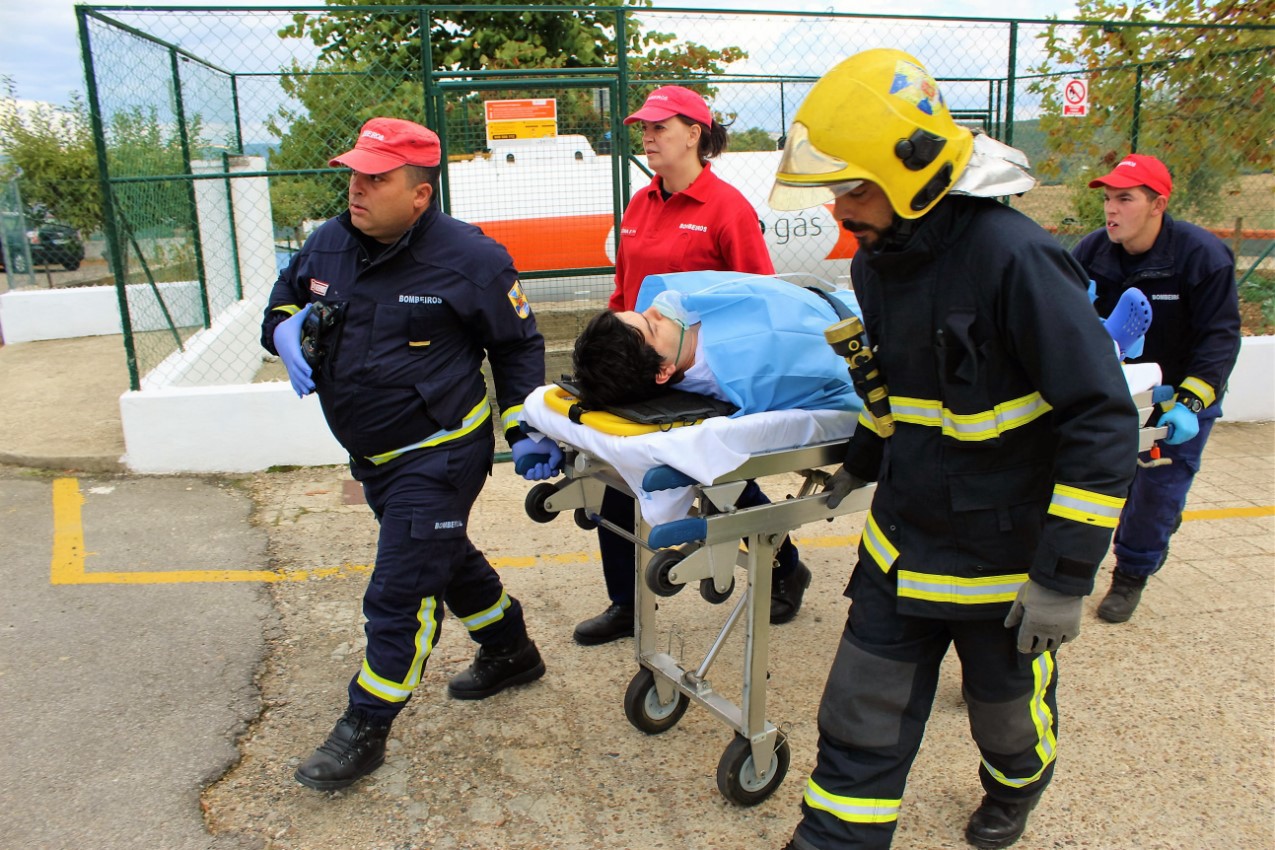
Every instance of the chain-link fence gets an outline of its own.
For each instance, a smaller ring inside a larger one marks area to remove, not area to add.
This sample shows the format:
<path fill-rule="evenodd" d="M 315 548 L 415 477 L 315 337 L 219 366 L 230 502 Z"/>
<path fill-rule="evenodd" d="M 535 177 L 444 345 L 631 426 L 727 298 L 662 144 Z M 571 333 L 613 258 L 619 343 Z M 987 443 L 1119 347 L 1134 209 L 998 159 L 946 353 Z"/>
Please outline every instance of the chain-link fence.
<path fill-rule="evenodd" d="M 1099 194 L 1084 185 L 1132 149 L 1161 156 L 1173 169 L 1177 183 L 1171 211 L 1213 229 L 1234 246 L 1247 286 L 1275 288 L 1267 267 L 1275 229 L 1275 112 L 1268 107 L 1275 70 L 1275 28 L 920 18 L 807 13 L 663 10 L 618 6 L 613 2 L 584 7 L 531 5 L 313 7 L 301 10 L 79 7 L 92 117 L 106 179 L 103 211 L 110 258 L 128 311 L 124 324 L 134 379 L 183 357 L 195 334 L 247 301 L 258 310 L 278 268 L 316 223 L 344 210 L 344 172 L 326 167 L 329 157 L 350 147 L 363 120 L 388 114 L 423 122 L 440 132 L 446 157 L 441 200 L 451 213 L 480 227 L 510 248 L 551 348 L 548 378 L 565 369 L 565 352 L 584 321 L 610 294 L 616 228 L 629 194 L 648 180 L 637 137 L 621 123 L 654 86 L 673 81 L 702 91 L 731 130 L 731 147 L 714 168 L 755 204 L 778 270 L 835 279 L 847 275 L 852 242 L 824 210 L 777 214 L 765 203 L 788 122 L 813 82 L 839 60 L 863 49 L 888 45 L 913 53 L 934 73 L 955 116 L 1027 152 L 1043 184 L 1011 202 L 1067 241 L 1101 224 Z M 272 375 L 234 363 L 200 369 L 201 381 L 238 382 Z"/>

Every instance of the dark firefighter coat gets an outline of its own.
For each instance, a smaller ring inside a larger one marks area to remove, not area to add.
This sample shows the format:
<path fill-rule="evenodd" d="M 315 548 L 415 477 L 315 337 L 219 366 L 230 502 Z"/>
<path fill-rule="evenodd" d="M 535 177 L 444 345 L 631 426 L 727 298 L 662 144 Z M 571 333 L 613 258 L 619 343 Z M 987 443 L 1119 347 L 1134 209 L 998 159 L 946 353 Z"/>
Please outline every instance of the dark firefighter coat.
<path fill-rule="evenodd" d="M 950 619 L 1003 617 L 1027 576 L 1048 588 L 1075 596 L 1090 593 L 1135 470 L 1139 421 L 1111 340 L 1088 301 L 1084 271 L 1053 238 L 1020 213 L 989 199 L 951 196 L 915 224 L 907 241 L 855 256 L 851 275 L 888 389 L 896 430 L 887 440 L 877 434 L 866 411 L 848 449 L 846 469 L 862 478 L 879 482 L 859 547 L 860 568 L 896 589 L 899 613 Z"/>

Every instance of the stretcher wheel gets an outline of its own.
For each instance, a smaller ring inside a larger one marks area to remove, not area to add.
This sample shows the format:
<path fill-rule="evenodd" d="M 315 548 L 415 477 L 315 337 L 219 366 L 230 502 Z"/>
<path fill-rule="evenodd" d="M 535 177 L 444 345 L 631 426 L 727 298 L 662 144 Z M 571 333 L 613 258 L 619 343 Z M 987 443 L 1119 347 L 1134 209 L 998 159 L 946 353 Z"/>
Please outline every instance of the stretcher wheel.
<path fill-rule="evenodd" d="M 574 522 L 580 528 L 587 531 L 593 530 L 597 528 L 597 523 L 592 519 L 584 508 L 577 508 L 573 513 Z"/>
<path fill-rule="evenodd" d="M 764 780 L 757 777 L 750 740 L 738 734 L 727 747 L 719 763 L 717 774 L 717 782 L 720 793 L 730 802 L 742 806 L 756 805 L 771 795 L 783 781 L 790 763 L 790 749 L 786 738 L 781 738 L 772 755 L 770 769 Z"/>
<path fill-rule="evenodd" d="M 717 590 L 713 579 L 710 577 L 701 580 L 699 584 L 699 591 L 702 598 L 711 604 L 720 604 L 728 600 L 733 593 L 735 586 L 735 582 L 733 577 L 727 589 L 723 592 L 719 593 Z"/>
<path fill-rule="evenodd" d="M 557 493 L 557 488 L 554 484 L 547 482 L 541 482 L 532 487 L 526 495 L 524 505 L 527 515 L 534 521 L 538 523 L 547 523 L 553 520 L 558 514 L 546 510 L 545 505 L 548 499 Z"/>
<path fill-rule="evenodd" d="M 645 579 L 648 586 L 657 596 L 670 597 L 681 591 L 685 585 L 670 583 L 669 574 L 674 567 L 684 559 L 685 555 L 678 549 L 664 549 L 654 553 L 646 568 Z"/>
<path fill-rule="evenodd" d="M 660 704 L 653 672 L 643 666 L 632 679 L 626 691 L 624 699 L 624 708 L 626 717 L 635 728 L 649 735 L 660 734 L 675 726 L 683 716 L 689 704 L 689 698 L 679 691 L 675 693 L 674 699 L 666 704 Z"/>

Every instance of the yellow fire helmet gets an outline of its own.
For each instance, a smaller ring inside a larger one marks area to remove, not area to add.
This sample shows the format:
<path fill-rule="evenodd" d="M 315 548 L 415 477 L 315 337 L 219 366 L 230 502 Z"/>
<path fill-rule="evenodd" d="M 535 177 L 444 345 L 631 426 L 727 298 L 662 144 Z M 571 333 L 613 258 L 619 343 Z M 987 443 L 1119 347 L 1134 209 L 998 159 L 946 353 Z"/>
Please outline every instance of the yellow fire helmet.
<path fill-rule="evenodd" d="M 932 75 L 913 57 L 896 49 L 872 49 L 857 54 L 836 65 L 815 84 L 795 114 L 768 202 L 776 210 L 797 210 L 832 202 L 838 194 L 852 190 L 857 181 L 871 181 L 882 188 L 895 212 L 905 220 L 923 216 L 945 195 L 968 164 L 973 148 L 973 133 L 954 122 Z"/>

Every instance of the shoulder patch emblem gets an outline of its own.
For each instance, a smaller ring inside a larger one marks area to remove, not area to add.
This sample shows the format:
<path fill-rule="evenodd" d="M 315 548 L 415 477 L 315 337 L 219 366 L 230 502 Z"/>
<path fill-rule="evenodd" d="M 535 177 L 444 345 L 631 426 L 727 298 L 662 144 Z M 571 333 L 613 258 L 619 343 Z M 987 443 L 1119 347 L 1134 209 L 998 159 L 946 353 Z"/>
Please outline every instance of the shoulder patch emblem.
<path fill-rule="evenodd" d="M 927 115 L 933 115 L 936 108 L 943 106 L 943 100 L 937 84 L 931 75 L 922 68 L 909 62 L 901 61 L 897 62 L 889 93 L 913 105 Z"/>
<path fill-rule="evenodd" d="M 511 289 L 507 292 L 507 296 L 515 311 L 520 318 L 525 319 L 529 317 L 530 313 L 530 305 L 521 287 L 520 282 L 515 281 Z"/>

